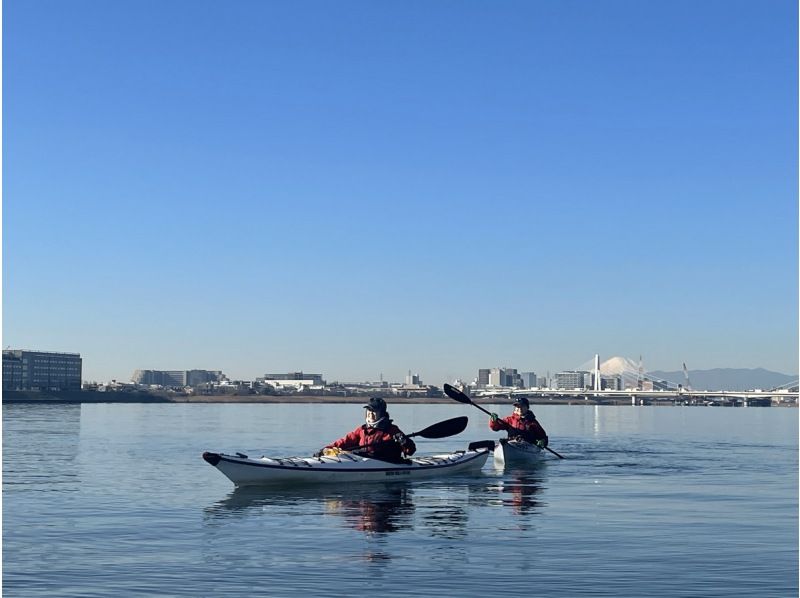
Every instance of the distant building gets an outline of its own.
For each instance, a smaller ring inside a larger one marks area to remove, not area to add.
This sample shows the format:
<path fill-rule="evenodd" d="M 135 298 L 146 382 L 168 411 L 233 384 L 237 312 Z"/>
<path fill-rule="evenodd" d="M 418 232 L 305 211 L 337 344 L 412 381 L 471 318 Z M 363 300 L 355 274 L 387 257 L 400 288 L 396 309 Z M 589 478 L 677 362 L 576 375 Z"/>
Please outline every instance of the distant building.
<path fill-rule="evenodd" d="M 186 371 L 185 377 L 186 381 L 186 386 L 198 386 L 209 383 L 220 382 L 226 379 L 225 375 L 221 371 L 195 370 Z"/>
<path fill-rule="evenodd" d="M 647 391 L 664 390 L 669 390 L 670 388 L 669 383 L 665 381 L 645 379 L 641 381 L 641 390 Z"/>
<path fill-rule="evenodd" d="M 523 388 L 532 388 L 537 386 L 537 378 L 535 372 L 521 372 L 520 376 Z"/>
<path fill-rule="evenodd" d="M 521 379 L 516 369 L 512 368 L 493 368 L 489 370 L 488 382 L 488 386 L 511 387 L 519 387 L 522 383 Z"/>
<path fill-rule="evenodd" d="M 183 379 L 184 372 L 178 371 L 150 370 L 148 369 L 144 370 L 138 369 L 133 372 L 131 381 L 136 384 L 152 386 L 185 386 Z"/>
<path fill-rule="evenodd" d="M 306 374 L 302 372 L 292 372 L 284 374 L 265 374 L 262 378 L 258 378 L 257 382 L 263 383 L 271 380 L 274 381 L 309 381 L 313 385 L 325 385 L 325 382 L 320 374 Z"/>
<path fill-rule="evenodd" d="M 162 370 L 140 370 L 138 369 L 133 372 L 132 381 L 136 384 L 152 386 L 175 387 L 196 386 L 211 382 L 217 382 L 222 381 L 225 377 L 221 371 L 195 370 L 187 370 L 170 371 Z"/>
<path fill-rule="evenodd" d="M 412 374 L 410 370 L 406 376 L 405 383 L 406 386 L 417 386 L 421 384 L 420 378 L 418 374 Z"/>
<path fill-rule="evenodd" d="M 601 376 L 601 390 L 623 390 L 623 381 L 621 375 L 614 375 L 612 376 Z"/>
<path fill-rule="evenodd" d="M 21 358 L 16 356 L 12 351 L 3 350 L 3 390 L 22 390 L 22 374 L 23 368 Z"/>
<path fill-rule="evenodd" d="M 586 388 L 587 382 L 590 386 L 592 381 L 590 372 L 586 371 L 563 371 L 555 374 L 555 388 L 560 389 L 581 389 Z"/>
<path fill-rule="evenodd" d="M 79 353 L 66 353 L 20 350 L 3 350 L 3 390 L 81 390 L 82 360 Z"/>
<path fill-rule="evenodd" d="M 478 369 L 477 387 L 484 387 L 489 385 L 490 373 L 490 369 Z"/>

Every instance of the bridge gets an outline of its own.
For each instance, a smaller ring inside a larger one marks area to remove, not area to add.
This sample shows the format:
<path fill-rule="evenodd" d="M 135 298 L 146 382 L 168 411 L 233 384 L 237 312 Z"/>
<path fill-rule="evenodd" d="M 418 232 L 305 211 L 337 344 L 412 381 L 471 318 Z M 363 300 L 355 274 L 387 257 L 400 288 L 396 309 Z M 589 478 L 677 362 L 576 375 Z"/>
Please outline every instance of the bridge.
<path fill-rule="evenodd" d="M 684 383 L 680 384 L 658 378 L 644 371 L 641 358 L 638 364 L 628 358 L 614 357 L 601 364 L 598 355 L 572 371 L 592 374 L 590 381 L 581 388 L 566 389 L 558 388 L 535 388 L 531 389 L 493 388 L 476 389 L 473 396 L 491 398 L 524 396 L 542 404 L 553 400 L 566 401 L 590 401 L 594 403 L 621 404 L 644 404 L 655 403 L 693 405 L 733 405 L 737 406 L 760 405 L 798 405 L 798 380 L 791 381 L 781 386 L 769 389 L 735 390 L 692 390 L 687 367 L 683 364 Z M 622 386 L 614 389 L 603 388 L 609 380 L 613 380 L 615 386 Z"/>
<path fill-rule="evenodd" d="M 512 389 L 503 391 L 493 390 L 478 390 L 473 392 L 474 398 L 506 398 L 510 400 L 523 396 L 536 403 L 546 403 L 550 401 L 583 401 L 599 404 L 618 404 L 622 403 L 636 405 L 648 404 L 701 405 L 716 406 L 722 405 L 741 406 L 762 406 L 773 405 L 798 406 L 798 393 L 786 390 L 770 391 L 759 390 L 747 391 L 697 391 L 681 389 L 675 390 L 635 390 L 547 389 Z"/>

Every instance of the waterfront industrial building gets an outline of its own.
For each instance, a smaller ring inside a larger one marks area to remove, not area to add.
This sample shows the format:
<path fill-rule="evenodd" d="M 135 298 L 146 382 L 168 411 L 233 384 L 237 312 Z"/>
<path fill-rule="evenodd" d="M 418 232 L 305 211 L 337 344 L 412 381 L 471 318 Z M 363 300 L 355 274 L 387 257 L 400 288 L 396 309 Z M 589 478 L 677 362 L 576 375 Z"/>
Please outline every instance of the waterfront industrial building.
<path fill-rule="evenodd" d="M 3 349 L 3 390 L 17 391 L 26 390 L 48 390 L 53 391 L 80 390 L 82 377 L 82 359 L 79 353 L 69 353 Z"/>

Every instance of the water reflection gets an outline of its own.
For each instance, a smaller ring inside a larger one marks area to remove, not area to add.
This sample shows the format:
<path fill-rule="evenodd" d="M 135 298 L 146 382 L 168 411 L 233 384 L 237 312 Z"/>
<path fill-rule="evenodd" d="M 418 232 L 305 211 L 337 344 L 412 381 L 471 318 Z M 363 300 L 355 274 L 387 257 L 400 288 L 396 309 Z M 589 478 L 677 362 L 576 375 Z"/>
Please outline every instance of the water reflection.
<path fill-rule="evenodd" d="M 412 527 L 414 509 L 412 488 L 403 484 L 365 485 L 342 489 L 326 487 L 270 488 L 237 488 L 225 498 L 206 509 L 206 515 L 215 518 L 233 516 L 248 516 L 267 509 L 289 515 L 297 508 L 302 515 L 317 510 L 321 516 L 330 515 L 341 518 L 349 527 L 368 534 L 384 534 Z"/>
<path fill-rule="evenodd" d="M 270 488 L 238 488 L 216 503 L 205 509 L 207 519 L 219 522 L 226 519 L 258 516 L 265 512 L 275 516 L 304 517 L 311 515 L 333 516 L 350 528 L 370 536 L 387 534 L 417 528 L 432 537 L 453 538 L 466 536 L 468 515 L 466 506 L 472 485 L 410 485 L 393 483 L 385 485 L 364 485 L 341 489 L 326 487 Z"/>
<path fill-rule="evenodd" d="M 524 518 L 528 516 L 541 514 L 547 503 L 539 499 L 546 488 L 542 470 L 508 469 L 492 477 L 487 477 L 483 485 L 473 484 L 470 488 L 469 505 L 471 509 L 484 508 L 501 509 L 517 517 Z"/>
<path fill-rule="evenodd" d="M 369 491 L 362 493 L 348 493 L 347 498 L 331 499 L 326 499 L 325 506 L 329 513 L 342 516 L 349 526 L 359 531 L 371 534 L 380 534 L 394 532 L 404 528 L 409 529 L 413 527 L 413 518 L 414 508 L 411 488 L 404 486 L 389 486 L 379 492 Z"/>
<path fill-rule="evenodd" d="M 545 504 L 538 498 L 544 487 L 541 470 L 506 470 L 503 474 L 483 476 L 466 480 L 404 484 L 400 483 L 352 485 L 348 487 L 312 486 L 288 488 L 238 488 L 204 510 L 209 523 L 224 523 L 229 520 L 248 519 L 262 522 L 279 518 L 302 525 L 312 519 L 325 528 L 322 518 L 332 519 L 345 527 L 370 536 L 379 537 L 405 530 L 418 532 L 431 537 L 456 539 L 468 537 L 470 510 L 501 507 L 515 516 L 524 517 L 540 513 Z"/>
<path fill-rule="evenodd" d="M 545 504 L 537 500 L 536 495 L 542 491 L 542 478 L 529 471 L 507 471 L 499 487 L 503 504 L 511 507 L 512 511 L 518 515 L 527 515 L 535 512 Z"/>

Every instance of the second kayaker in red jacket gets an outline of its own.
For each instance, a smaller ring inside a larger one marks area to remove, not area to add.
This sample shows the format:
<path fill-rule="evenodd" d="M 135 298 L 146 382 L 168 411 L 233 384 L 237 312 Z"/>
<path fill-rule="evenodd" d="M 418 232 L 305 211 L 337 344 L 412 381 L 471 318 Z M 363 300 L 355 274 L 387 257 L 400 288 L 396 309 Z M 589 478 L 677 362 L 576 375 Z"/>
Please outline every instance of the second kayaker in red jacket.
<path fill-rule="evenodd" d="M 490 430 L 499 431 L 507 430 L 509 438 L 519 438 L 542 447 L 546 447 L 548 443 L 548 438 L 546 432 L 536 419 L 535 415 L 530 411 L 528 398 L 520 397 L 514 401 L 514 410 L 513 414 L 501 419 L 496 413 L 492 413 L 489 423 Z"/>
<path fill-rule="evenodd" d="M 365 418 L 366 422 L 343 437 L 325 447 L 354 451 L 361 455 L 392 462 L 403 462 L 404 456 L 411 455 L 416 451 L 416 447 L 412 439 L 408 438 L 390 419 L 385 400 L 373 396 L 364 407 L 366 411 Z M 324 449 L 315 455 L 320 457 L 323 453 Z"/>

